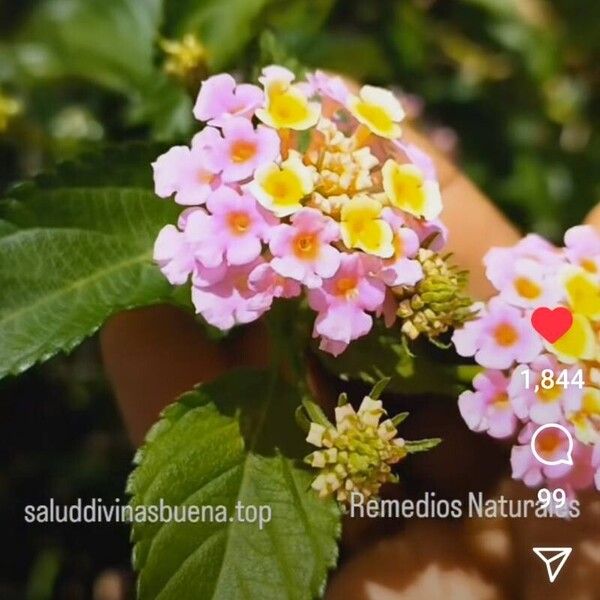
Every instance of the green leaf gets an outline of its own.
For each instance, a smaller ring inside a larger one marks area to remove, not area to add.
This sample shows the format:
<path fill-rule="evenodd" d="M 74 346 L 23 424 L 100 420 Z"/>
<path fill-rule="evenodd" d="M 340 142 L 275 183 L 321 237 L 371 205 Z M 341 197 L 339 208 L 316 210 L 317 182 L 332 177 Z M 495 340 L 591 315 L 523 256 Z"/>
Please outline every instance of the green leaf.
<path fill-rule="evenodd" d="M 6 221 L 0 220 L 0 238 L 15 232 L 18 228 L 13 224 Z"/>
<path fill-rule="evenodd" d="M 389 59 L 376 39 L 360 33 L 340 32 L 327 31 L 315 36 L 313 42 L 302 57 L 305 64 L 350 76 L 358 80 L 378 80 L 385 81 L 390 79 L 392 73 Z"/>
<path fill-rule="evenodd" d="M 154 72 L 153 64 L 154 46 L 161 17 L 162 0 L 46 0 L 36 9 L 15 40 L 14 51 L 20 68 L 32 77 L 47 78 L 79 77 L 121 92 L 129 92 L 143 87 L 152 79 Z"/>
<path fill-rule="evenodd" d="M 128 120 L 131 124 L 136 125 L 147 123 L 151 123 L 153 127 L 153 138 L 157 140 L 177 140 L 190 137 L 194 127 L 193 109 L 192 101 L 183 88 L 176 85 L 169 79 L 161 73 L 156 73 L 155 80 L 133 97 L 128 113 Z"/>
<path fill-rule="evenodd" d="M 405 448 L 409 454 L 428 451 L 438 446 L 442 442 L 441 438 L 430 438 L 426 439 L 411 441 L 405 441 Z"/>
<path fill-rule="evenodd" d="M 254 64 L 253 73 L 253 78 L 257 80 L 263 68 L 269 65 L 276 64 L 289 69 L 299 78 L 304 76 L 306 70 L 296 57 L 290 54 L 287 48 L 282 45 L 279 38 L 270 30 L 266 30 L 261 35 L 259 39 L 259 60 Z M 299 131 L 298 151 L 303 152 L 307 151 L 310 141 L 310 130 Z"/>
<path fill-rule="evenodd" d="M 442 395 L 455 397 L 464 390 L 476 373 L 470 366 L 443 363 L 434 358 L 431 351 L 422 346 L 412 356 L 403 343 L 399 333 L 376 326 L 370 334 L 355 341 L 337 358 L 321 351 L 317 352 L 318 357 L 327 369 L 345 380 L 357 379 L 374 386 L 384 378 L 392 378 L 386 388 L 388 392 L 409 395 L 434 393 Z"/>
<path fill-rule="evenodd" d="M 199 599 L 252 600 L 310 599 L 323 593 L 328 569 L 337 561 L 337 541 L 340 531 L 340 512 L 334 500 L 320 500 L 310 488 L 311 475 L 298 460 L 306 450 L 300 431 L 294 423 L 294 411 L 300 400 L 296 391 L 264 372 L 240 370 L 186 394 L 165 410 L 136 457 L 137 466 L 130 479 L 128 487 L 134 510 L 159 504 L 161 500 L 168 506 L 198 506 L 216 515 L 219 506 L 226 507 L 228 517 L 223 523 L 204 519 L 197 522 L 135 523 L 133 527 L 134 567 L 139 573 L 138 592 L 140 600 L 195 600 Z M 272 519 L 261 528 L 258 523 L 242 522 L 233 517 L 238 502 L 243 506 L 270 506 Z"/>
<path fill-rule="evenodd" d="M 376 382 L 372 389 L 370 393 L 368 394 L 370 398 L 374 400 L 378 400 L 380 396 L 391 381 L 391 377 L 386 377 L 377 382 Z"/>
<path fill-rule="evenodd" d="M 47 176 L 16 188 L 0 209 L 0 263 L 0 378 L 10 373 L 16 374 L 37 362 L 45 360 L 59 351 L 69 351 L 85 337 L 91 334 L 113 313 L 133 307 L 160 302 L 169 298 L 172 289 L 152 261 L 153 242 L 161 227 L 176 219 L 178 210 L 172 203 L 159 200 L 152 191 L 150 163 L 160 151 L 156 148 L 133 146 L 120 150 L 111 150 L 95 158 L 88 158 L 77 164 L 64 165 L 54 176 Z"/>
<path fill-rule="evenodd" d="M 302 400 L 302 404 L 311 422 L 317 423 L 325 427 L 334 427 L 332 425 L 319 405 L 313 401 L 307 398 Z"/>
<path fill-rule="evenodd" d="M 298 47 L 308 44 L 314 35 L 323 28 L 335 5 L 335 0 L 276 0 L 271 2 L 266 18 L 268 26 L 274 29 L 282 36 L 288 38 Z"/>
<path fill-rule="evenodd" d="M 132 125 L 151 123 L 155 139 L 176 139 L 189 133 L 193 122 L 191 101 L 184 90 L 158 69 L 156 42 L 162 17 L 162 0 L 46 0 L 33 13 L 12 44 L 0 48 L 0 59 L 9 66 L 14 76 L 19 75 L 21 80 L 35 86 L 43 82 L 75 78 L 90 82 L 126 96 L 130 101 L 127 116 Z"/>
<path fill-rule="evenodd" d="M 397 413 L 392 419 L 392 422 L 396 428 L 408 418 L 410 413 L 408 412 Z"/>
<path fill-rule="evenodd" d="M 262 24 L 260 18 L 264 9 L 273 0 L 167 0 L 165 10 L 167 27 L 171 36 L 179 38 L 188 33 L 194 33 L 208 49 L 208 61 L 213 71 L 219 71 L 229 66 L 247 44 L 260 30 Z"/>
<path fill-rule="evenodd" d="M 306 52 L 311 49 L 318 34 L 323 28 L 335 4 L 334 0 L 271 0 L 268 9 L 263 16 L 263 32 L 260 39 L 261 53 L 261 60 L 262 64 L 279 64 L 289 68 L 298 75 L 305 70 L 305 66 L 297 60 L 304 58 Z M 267 63 L 263 61 L 271 55 L 271 59 Z M 268 33 L 272 36 L 269 40 Z"/>

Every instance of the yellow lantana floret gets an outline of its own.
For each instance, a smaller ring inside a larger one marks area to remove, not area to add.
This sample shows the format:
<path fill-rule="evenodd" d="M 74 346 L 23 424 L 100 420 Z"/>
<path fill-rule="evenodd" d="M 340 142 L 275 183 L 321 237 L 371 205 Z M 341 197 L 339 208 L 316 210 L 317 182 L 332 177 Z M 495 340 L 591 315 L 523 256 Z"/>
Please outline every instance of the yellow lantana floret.
<path fill-rule="evenodd" d="M 264 69 L 263 74 L 258 80 L 264 85 L 266 101 L 264 108 L 257 109 L 255 114 L 264 123 L 276 129 L 282 129 L 305 130 L 315 125 L 320 117 L 321 110 L 319 102 L 310 102 L 300 87 L 293 84 L 294 73 L 282 67 L 272 66 Z"/>
<path fill-rule="evenodd" d="M 314 167 L 304 165 L 300 154 L 296 151 L 291 150 L 286 160 L 280 165 L 273 162 L 257 168 L 253 180 L 248 187 L 249 191 L 253 194 L 259 203 L 279 217 L 283 217 L 293 214 L 302 208 L 302 199 L 312 192 L 314 188 L 315 174 Z"/>
<path fill-rule="evenodd" d="M 400 103 L 393 93 L 382 88 L 366 85 L 361 88 L 358 95 L 350 96 L 347 102 L 347 108 L 357 120 L 375 134 L 388 139 L 394 139 L 399 138 L 402 132 L 399 124 L 404 117 L 405 113 Z"/>
<path fill-rule="evenodd" d="M 582 442 L 586 444 L 594 444 L 600 442 L 600 390 L 593 387 L 584 387 L 580 410 L 568 415 L 568 420 L 574 425 L 577 438 Z"/>
<path fill-rule="evenodd" d="M 442 206 L 441 194 L 438 183 L 434 180 L 427 180 L 419 168 L 411 164 L 400 164 L 389 158 L 384 165 L 382 171 L 384 191 L 391 205 L 415 216 L 431 220 L 439 216 Z"/>
<path fill-rule="evenodd" d="M 207 52 L 205 48 L 195 35 L 191 33 L 186 33 L 181 40 L 163 40 L 159 43 L 167 58 L 164 65 L 164 69 L 166 73 L 184 81 L 191 79 L 199 71 L 203 76 L 206 72 Z"/>
<path fill-rule="evenodd" d="M 582 360 L 589 360 L 597 358 L 598 351 L 596 341 L 596 336 L 589 320 L 586 316 L 579 314 L 573 314 L 573 323 L 569 330 L 556 342 L 552 344 L 545 342 L 546 347 L 557 356 L 560 361 L 568 364 L 572 364 Z"/>
<path fill-rule="evenodd" d="M 358 248 L 370 254 L 384 258 L 389 258 L 394 254 L 393 239 L 393 233 L 389 224 L 380 218 L 382 207 L 378 201 L 367 196 L 357 196 L 345 203 L 341 211 L 341 228 L 343 243 L 349 248 Z"/>
<path fill-rule="evenodd" d="M 594 321 L 600 319 L 600 286 L 593 275 L 582 269 L 575 267 L 566 267 L 560 274 L 560 279 L 564 286 L 566 292 L 568 304 L 573 312 L 584 315 Z"/>

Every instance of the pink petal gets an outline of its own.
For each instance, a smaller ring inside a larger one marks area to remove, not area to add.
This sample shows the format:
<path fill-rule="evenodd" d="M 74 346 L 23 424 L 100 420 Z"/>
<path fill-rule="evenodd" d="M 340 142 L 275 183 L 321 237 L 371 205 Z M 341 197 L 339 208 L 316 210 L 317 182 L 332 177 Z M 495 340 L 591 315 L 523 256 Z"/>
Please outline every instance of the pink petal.
<path fill-rule="evenodd" d="M 246 235 L 233 239 L 232 242 L 228 246 L 226 252 L 226 258 L 231 265 L 241 265 L 249 263 L 258 257 L 261 253 L 262 247 L 259 239 L 251 235 Z"/>
<path fill-rule="evenodd" d="M 194 115 L 198 120 L 207 121 L 220 116 L 228 111 L 230 100 L 236 85 L 234 78 L 225 72 L 208 78 L 202 84 L 193 111 Z"/>

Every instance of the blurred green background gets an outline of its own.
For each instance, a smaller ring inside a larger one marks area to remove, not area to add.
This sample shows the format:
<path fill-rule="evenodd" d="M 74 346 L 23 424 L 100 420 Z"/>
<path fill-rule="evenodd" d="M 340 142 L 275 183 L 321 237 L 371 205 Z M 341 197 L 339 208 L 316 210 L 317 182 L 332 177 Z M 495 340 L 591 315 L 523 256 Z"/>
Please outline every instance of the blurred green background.
<path fill-rule="evenodd" d="M 438 147 L 454 157 L 495 202 L 525 231 L 534 230 L 556 240 L 600 200 L 599 162 L 600 3 L 577 0 L 169 0 L 0 0 L 0 190 L 95 145 L 134 139 L 184 140 L 195 129 L 190 107 L 200 79 L 215 71 L 229 70 L 251 78 L 261 65 L 276 61 L 297 69 L 319 67 L 337 71 L 363 81 L 398 88 L 411 117 L 427 130 Z M 13 546 L 0 557 L 0 599 L 92 598 L 107 600 L 121 598 L 129 585 L 127 528 L 92 526 L 24 526 L 22 506 L 55 497 L 66 503 L 78 497 L 121 497 L 132 454 L 101 372 L 96 343 L 93 339 L 68 358 L 57 358 L 18 379 L 0 382 L 0 527 Z"/>

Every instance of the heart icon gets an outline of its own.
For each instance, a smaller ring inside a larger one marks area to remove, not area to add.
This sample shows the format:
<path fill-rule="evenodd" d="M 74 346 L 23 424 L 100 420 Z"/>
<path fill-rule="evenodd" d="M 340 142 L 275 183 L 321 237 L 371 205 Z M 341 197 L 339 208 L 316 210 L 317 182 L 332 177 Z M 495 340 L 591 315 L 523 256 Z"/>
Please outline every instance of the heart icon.
<path fill-rule="evenodd" d="M 564 307 L 559 307 L 552 309 L 545 307 L 540 307 L 533 312 L 531 318 L 532 326 L 544 339 L 553 344 L 572 328 L 573 316 L 570 310 Z"/>

